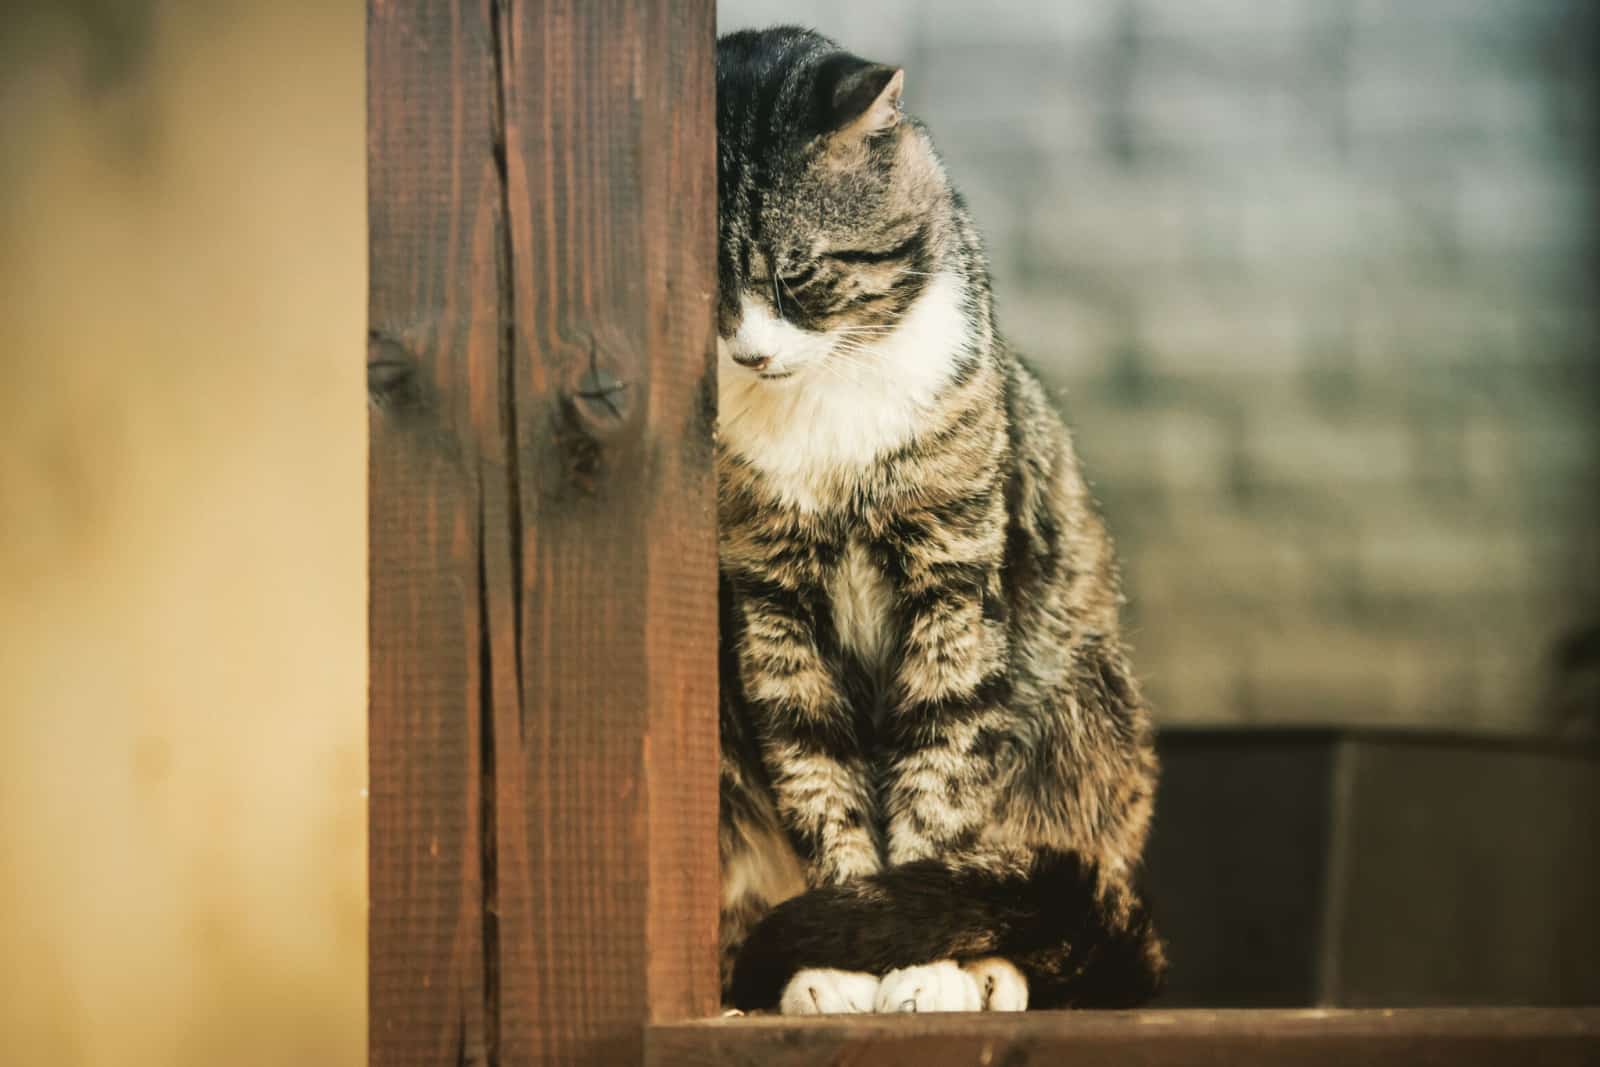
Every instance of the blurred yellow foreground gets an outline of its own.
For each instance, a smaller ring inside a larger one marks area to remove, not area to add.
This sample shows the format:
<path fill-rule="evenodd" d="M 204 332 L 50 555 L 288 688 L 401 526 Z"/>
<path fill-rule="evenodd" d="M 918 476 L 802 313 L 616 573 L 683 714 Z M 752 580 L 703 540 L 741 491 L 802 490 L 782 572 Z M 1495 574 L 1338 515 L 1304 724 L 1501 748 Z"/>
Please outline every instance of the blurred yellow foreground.
<path fill-rule="evenodd" d="M 351 3 L 118 4 L 35 0 L 0 11 L 0 1062 L 10 1065 L 333 1065 L 362 1063 L 365 1025 L 365 408 L 362 380 L 365 285 L 363 5 Z"/>

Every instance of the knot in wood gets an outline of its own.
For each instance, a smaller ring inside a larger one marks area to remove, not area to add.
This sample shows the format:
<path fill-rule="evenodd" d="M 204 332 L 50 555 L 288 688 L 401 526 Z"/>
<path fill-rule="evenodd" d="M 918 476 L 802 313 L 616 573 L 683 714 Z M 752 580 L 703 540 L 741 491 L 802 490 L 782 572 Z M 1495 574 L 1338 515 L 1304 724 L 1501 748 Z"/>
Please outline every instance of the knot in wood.
<path fill-rule="evenodd" d="M 641 406 L 639 382 L 631 381 L 608 366 L 596 352 L 592 352 L 589 364 L 568 391 L 568 405 L 579 427 L 591 438 L 603 442 L 617 438 L 631 431 L 637 422 Z"/>
<path fill-rule="evenodd" d="M 396 409 L 414 407 L 420 399 L 420 384 L 417 380 L 417 360 L 400 341 L 376 331 L 369 331 L 366 371 L 369 400 L 380 407 Z"/>

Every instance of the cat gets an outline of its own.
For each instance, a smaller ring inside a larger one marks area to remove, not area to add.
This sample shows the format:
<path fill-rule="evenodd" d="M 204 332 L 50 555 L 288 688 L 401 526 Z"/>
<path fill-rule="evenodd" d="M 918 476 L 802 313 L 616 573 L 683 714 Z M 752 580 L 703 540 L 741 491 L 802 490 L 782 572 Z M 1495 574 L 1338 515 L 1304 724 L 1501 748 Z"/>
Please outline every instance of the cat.
<path fill-rule="evenodd" d="M 1119 636 L 1120 585 L 1110 544 L 1063 426 L 1038 380 L 997 334 L 982 243 L 922 124 L 902 112 L 904 70 L 860 59 L 809 29 L 782 27 L 724 35 L 716 51 L 719 216 L 718 391 L 722 948 L 724 1003 L 732 1009 L 793 1014 L 1134 1006 L 1159 990 L 1166 957 L 1135 884 L 1157 778 L 1150 717 Z"/>

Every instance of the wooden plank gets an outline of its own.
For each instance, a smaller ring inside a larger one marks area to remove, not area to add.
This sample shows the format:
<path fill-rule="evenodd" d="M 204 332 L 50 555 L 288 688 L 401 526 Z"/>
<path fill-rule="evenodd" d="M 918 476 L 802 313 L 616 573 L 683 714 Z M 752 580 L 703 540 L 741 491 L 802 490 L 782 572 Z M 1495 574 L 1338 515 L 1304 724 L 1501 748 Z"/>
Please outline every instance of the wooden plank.
<path fill-rule="evenodd" d="M 510 6 L 501 29 L 512 296 L 516 316 L 514 429 L 525 461 L 519 473 L 520 649 L 525 667 L 519 716 L 498 716 L 495 723 L 500 855 L 500 1047 L 506 1062 L 639 1062 L 643 1021 L 713 1014 L 716 1008 L 716 642 L 712 336 L 715 251 L 714 5 L 708 0 L 573 0 Z"/>
<path fill-rule="evenodd" d="M 372 1064 L 484 1063 L 490 1042 L 484 944 L 482 819 L 482 508 L 478 487 L 492 435 L 500 296 L 494 268 L 502 205 L 492 157 L 495 72 L 485 5 L 373 1 L 368 24 L 370 287 L 368 377 L 371 398 L 369 484 L 370 595 L 369 1050 Z"/>
<path fill-rule="evenodd" d="M 1021 1015 L 864 1016 L 803 1020 L 764 1018 L 714 1020 L 651 1027 L 646 1062 L 654 1067 L 773 1067 L 856 1064 L 877 1067 L 940 1067 L 947 1064 L 1012 1066 L 1070 1064 L 1079 1067 L 1253 1066 L 1292 1063 L 1302 1067 L 1466 1067 L 1476 1064 L 1527 1063 L 1550 1067 L 1578 1067 L 1600 1062 L 1600 1009 L 1501 1009 L 1377 1011 L 1281 1010 L 1090 1012 L 1040 1012 Z"/>
<path fill-rule="evenodd" d="M 372 972 L 372 1062 L 638 1062 L 644 1022 L 710 1014 L 716 1009 L 716 730 L 712 304 L 715 266 L 713 4 L 643 0 L 553 3 L 371 1 L 369 59 L 372 244 Z"/>

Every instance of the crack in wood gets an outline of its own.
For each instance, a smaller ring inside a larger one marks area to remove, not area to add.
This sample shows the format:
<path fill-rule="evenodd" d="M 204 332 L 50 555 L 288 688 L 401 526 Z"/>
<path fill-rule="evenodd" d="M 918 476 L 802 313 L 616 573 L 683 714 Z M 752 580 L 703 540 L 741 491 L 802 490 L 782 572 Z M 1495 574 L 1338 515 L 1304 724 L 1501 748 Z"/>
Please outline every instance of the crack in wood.
<path fill-rule="evenodd" d="M 519 737 L 526 734 L 521 610 L 523 565 L 520 531 L 522 446 L 515 402 L 517 391 L 516 360 L 517 322 L 514 269 L 514 244 L 511 232 L 512 214 L 509 189 L 506 81 L 515 66 L 510 33 L 511 0 L 490 0 L 491 47 L 495 87 L 492 132 L 500 202 L 497 255 L 497 276 L 499 288 L 501 419 L 508 443 L 506 468 L 508 480 L 507 520 L 509 527 L 509 539 L 516 685 Z"/>
<path fill-rule="evenodd" d="M 522 545 L 520 534 L 520 444 L 516 405 L 516 321 L 506 119 L 506 77 L 510 68 L 509 0 L 489 0 L 491 62 L 494 81 L 491 146 L 497 181 L 496 260 L 498 339 L 496 369 L 500 419 L 507 443 L 503 475 L 506 480 L 505 515 L 490 515 L 485 486 L 479 485 L 479 591 L 481 619 L 482 689 L 480 696 L 482 874 L 485 1058 L 486 1067 L 498 1067 L 500 1060 L 501 996 L 501 962 L 499 892 L 497 744 L 492 628 L 486 555 L 488 549 L 487 524 L 497 518 L 506 523 L 510 609 L 519 733 L 523 730 L 523 675 L 521 629 Z"/>
<path fill-rule="evenodd" d="M 480 811 L 480 845 L 484 987 L 485 1063 L 490 1067 L 498 1065 L 500 980 L 497 789 L 496 784 L 495 715 L 489 584 L 486 565 L 487 545 L 484 530 L 488 518 L 480 482 L 478 536 L 477 540 L 479 621 Z"/>
<path fill-rule="evenodd" d="M 458 1023 L 455 1060 L 456 1067 L 471 1067 L 468 1057 L 467 1040 L 467 1020 L 464 1012 L 458 1015 Z"/>

